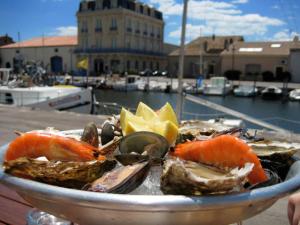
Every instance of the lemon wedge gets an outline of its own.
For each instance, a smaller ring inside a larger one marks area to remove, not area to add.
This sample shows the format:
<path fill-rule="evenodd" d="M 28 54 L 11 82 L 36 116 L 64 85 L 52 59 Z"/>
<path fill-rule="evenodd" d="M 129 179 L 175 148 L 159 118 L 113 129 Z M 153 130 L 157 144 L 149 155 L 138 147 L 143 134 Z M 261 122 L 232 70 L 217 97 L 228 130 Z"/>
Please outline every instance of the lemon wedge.
<path fill-rule="evenodd" d="M 125 136 L 130 133 L 127 133 L 133 128 L 129 127 L 128 126 L 128 122 L 130 122 L 134 124 L 139 124 L 139 126 L 143 126 L 146 122 L 142 117 L 135 116 L 134 114 L 127 110 L 123 108 L 122 109 L 120 115 L 120 123 L 122 130 L 124 136 Z"/>
<path fill-rule="evenodd" d="M 166 103 L 159 111 L 158 116 L 161 122 L 162 121 L 168 121 L 168 120 L 172 122 L 178 127 L 178 121 L 175 113 L 172 107 L 169 103 Z"/>
<path fill-rule="evenodd" d="M 153 111 L 150 107 L 145 104 L 141 102 L 140 102 L 136 111 L 136 116 L 142 117 L 144 120 L 149 121 L 158 120 L 158 116 L 156 112 Z"/>
<path fill-rule="evenodd" d="M 171 146 L 172 145 L 175 143 L 175 142 L 177 138 L 178 132 L 178 127 L 171 121 L 165 121 L 163 122 L 157 122 L 153 124 L 152 128 L 154 132 L 159 134 L 165 137 Z"/>
<path fill-rule="evenodd" d="M 146 131 L 153 132 L 153 130 L 146 124 L 140 124 L 129 121 L 127 124 L 126 131 L 125 130 L 126 134 L 126 135 L 130 134 L 134 132 Z"/>

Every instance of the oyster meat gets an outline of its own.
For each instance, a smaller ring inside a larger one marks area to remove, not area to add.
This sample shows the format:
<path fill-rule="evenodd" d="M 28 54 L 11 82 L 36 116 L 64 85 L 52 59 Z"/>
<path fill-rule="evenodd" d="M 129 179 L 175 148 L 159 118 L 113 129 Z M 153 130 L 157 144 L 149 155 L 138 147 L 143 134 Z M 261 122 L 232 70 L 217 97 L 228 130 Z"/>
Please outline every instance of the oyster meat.
<path fill-rule="evenodd" d="M 15 160 L 4 162 L 4 166 L 5 172 L 18 177 L 26 178 L 42 182 L 59 186 L 63 187 L 76 188 L 80 189 L 85 185 L 93 181 L 102 176 L 105 172 L 113 169 L 116 165 L 116 161 L 111 161 L 107 160 L 103 161 L 72 162 L 50 161 L 44 161 L 36 159 L 27 158 L 23 157 Z"/>
<path fill-rule="evenodd" d="M 161 178 L 161 189 L 164 194 L 171 194 L 194 195 L 208 194 L 219 193 L 227 193 L 232 191 L 238 187 L 240 187 L 246 182 L 246 178 L 253 168 L 254 164 L 250 163 L 246 163 L 243 168 L 237 168 L 229 170 L 225 170 L 189 161 L 185 161 L 177 159 L 169 159 L 165 161 L 163 171 Z"/>

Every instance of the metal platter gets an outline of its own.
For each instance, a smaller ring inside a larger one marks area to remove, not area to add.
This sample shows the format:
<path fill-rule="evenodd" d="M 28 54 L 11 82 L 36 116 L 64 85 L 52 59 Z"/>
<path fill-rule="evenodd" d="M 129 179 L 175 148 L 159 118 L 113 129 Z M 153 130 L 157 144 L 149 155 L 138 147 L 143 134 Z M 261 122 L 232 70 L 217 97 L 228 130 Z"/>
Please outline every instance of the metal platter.
<path fill-rule="evenodd" d="M 27 201 L 35 207 L 54 215 L 74 222 L 80 224 L 88 224 L 92 225 L 101 224 L 131 225 L 138 224 L 195 224 L 199 225 L 210 224 L 229 224 L 247 219 L 261 213 L 272 205 L 279 199 L 295 191 L 300 188 L 300 161 L 296 160 L 290 168 L 287 178 L 284 182 L 269 187 L 256 189 L 251 191 L 242 193 L 213 196 L 205 196 L 197 197 L 193 196 L 167 195 L 146 195 L 112 194 L 96 193 L 70 189 L 49 185 L 33 181 L 15 177 L 4 173 L 3 168 L 0 166 L 0 182 L 13 189 Z M 0 147 L 0 163 L 2 166 L 3 161 L 3 157 L 8 145 Z"/>

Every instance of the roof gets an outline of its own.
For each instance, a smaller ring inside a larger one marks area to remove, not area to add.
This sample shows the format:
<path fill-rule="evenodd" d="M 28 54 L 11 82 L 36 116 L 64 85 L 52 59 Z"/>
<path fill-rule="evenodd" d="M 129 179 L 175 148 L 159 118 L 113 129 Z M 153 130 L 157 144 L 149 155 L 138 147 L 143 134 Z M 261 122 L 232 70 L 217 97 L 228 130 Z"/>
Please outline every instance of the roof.
<path fill-rule="evenodd" d="M 248 56 L 252 56 L 250 55 L 257 56 L 261 55 L 268 56 L 289 56 L 290 52 L 291 49 L 295 48 L 300 47 L 300 42 L 291 41 L 281 42 L 239 42 L 235 43 L 228 48 L 228 50 L 224 50 L 221 54 L 223 56 L 231 56 L 233 53 L 233 47 L 234 49 L 234 53 L 235 55 L 244 56 L 242 55 Z"/>
<path fill-rule="evenodd" d="M 226 45 L 229 46 L 229 44 L 235 42 L 239 41 L 243 41 L 243 37 L 241 36 L 209 36 L 205 37 L 199 37 L 196 39 L 185 45 L 185 55 L 188 56 L 198 56 L 201 54 L 200 53 L 207 56 L 211 55 L 213 56 L 218 55 L 225 49 Z M 177 49 L 169 54 L 171 56 L 178 56 L 181 49 Z"/>
<path fill-rule="evenodd" d="M 70 46 L 77 45 L 77 36 L 53 36 L 49 37 L 41 37 L 35 38 L 28 40 L 20 42 L 2 46 L 1 48 L 6 48 L 4 49 L 11 48 L 22 48 L 37 47 L 48 46 L 46 47 L 55 46 Z"/>

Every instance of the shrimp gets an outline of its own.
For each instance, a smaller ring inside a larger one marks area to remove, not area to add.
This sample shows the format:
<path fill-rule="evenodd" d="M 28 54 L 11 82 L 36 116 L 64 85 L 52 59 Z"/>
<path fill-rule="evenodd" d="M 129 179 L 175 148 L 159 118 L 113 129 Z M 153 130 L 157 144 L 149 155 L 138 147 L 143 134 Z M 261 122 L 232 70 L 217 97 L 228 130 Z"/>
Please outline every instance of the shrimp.
<path fill-rule="evenodd" d="M 58 135 L 52 133 L 34 132 L 31 132 L 23 134 L 10 143 L 7 151 L 5 155 L 5 161 L 10 161 L 22 157 L 36 158 L 44 156 L 49 160 L 76 161 L 88 161 L 97 159 L 99 153 L 98 148 L 92 146 L 84 142 L 78 141 L 74 139 Z"/>
<path fill-rule="evenodd" d="M 187 160 L 204 163 L 215 166 L 227 167 L 231 168 L 236 167 L 243 167 L 245 163 L 249 162 L 254 164 L 254 168 L 248 176 L 248 179 L 251 184 L 254 184 L 266 181 L 268 179 L 265 173 L 257 156 L 248 145 L 241 140 L 233 136 L 229 135 L 223 135 L 204 141 L 197 141 L 187 142 L 182 144 L 178 144 L 175 148 L 171 155 Z"/>

